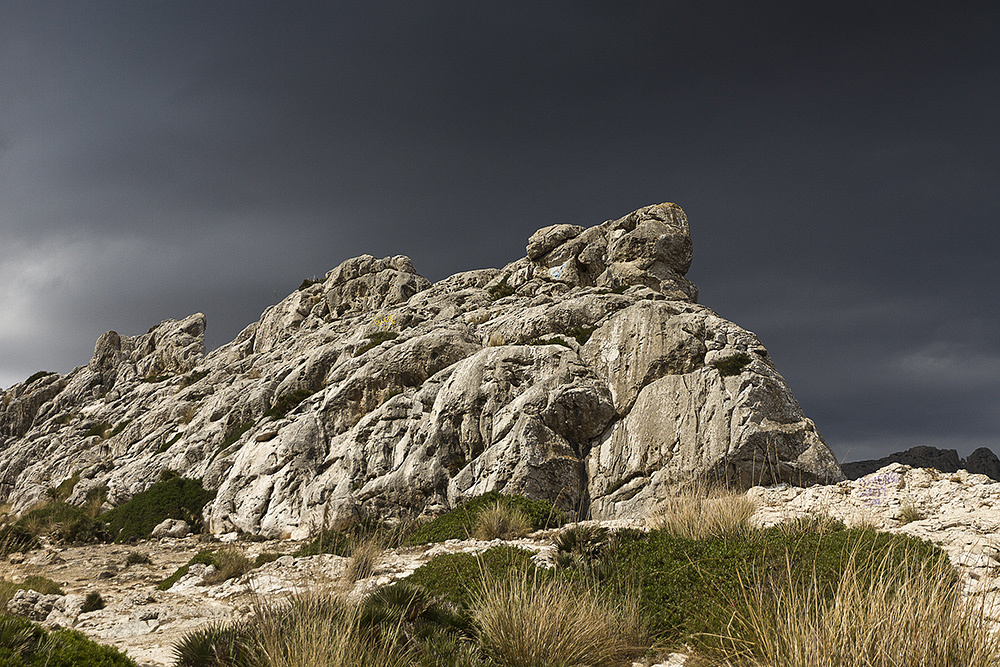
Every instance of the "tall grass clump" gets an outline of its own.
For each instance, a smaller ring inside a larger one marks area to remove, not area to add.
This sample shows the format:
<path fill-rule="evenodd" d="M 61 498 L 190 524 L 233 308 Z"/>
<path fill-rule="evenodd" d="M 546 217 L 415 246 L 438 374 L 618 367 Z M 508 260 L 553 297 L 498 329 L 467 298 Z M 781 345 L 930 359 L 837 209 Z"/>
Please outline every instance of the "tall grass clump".
<path fill-rule="evenodd" d="M 476 538 L 485 540 L 500 539 L 514 539 L 522 537 L 531 531 L 531 522 L 527 515 L 516 505 L 505 504 L 498 500 L 488 505 L 479 512 L 473 531 Z"/>
<path fill-rule="evenodd" d="M 660 530 L 675 536 L 695 540 L 713 537 L 747 537 L 751 530 L 750 519 L 756 510 L 756 503 L 743 493 L 728 490 L 723 486 L 701 482 L 682 487 L 679 495 L 666 498 L 647 521 L 653 530 Z"/>
<path fill-rule="evenodd" d="M 284 604 L 269 604 L 257 599 L 254 614 L 264 666 L 270 667 L 410 667 L 416 663 L 414 653 L 401 645 L 397 632 L 390 629 L 372 627 L 362 622 L 361 608 L 340 599 L 331 593 L 313 591 L 295 596 Z"/>
<path fill-rule="evenodd" d="M 644 644 L 645 640 L 638 598 L 634 596 L 609 596 L 576 582 L 553 579 L 541 581 L 525 569 L 513 576 L 499 578 L 484 574 L 484 580 L 472 600 L 471 615 L 477 629 L 479 643 L 485 653 L 496 663 L 505 667 L 573 667 L 577 665 L 604 667 L 621 664 L 626 657 Z"/>
<path fill-rule="evenodd" d="M 1000 638 L 990 631 L 984 619 L 983 599 L 977 604 L 963 603 L 955 573 L 944 553 L 935 558 L 920 558 L 911 550 L 904 551 L 902 561 L 890 560 L 888 551 L 879 556 L 875 552 L 852 549 L 832 597 L 825 595 L 815 575 L 808 584 L 793 577 L 791 563 L 787 562 L 784 585 L 778 586 L 758 575 L 754 580 L 741 580 L 741 593 L 726 629 L 717 635 L 702 637 L 699 652 L 738 667 L 777 665 L 792 667 L 854 667 L 896 667 L 900 665 L 983 667 L 1000 664 Z"/>

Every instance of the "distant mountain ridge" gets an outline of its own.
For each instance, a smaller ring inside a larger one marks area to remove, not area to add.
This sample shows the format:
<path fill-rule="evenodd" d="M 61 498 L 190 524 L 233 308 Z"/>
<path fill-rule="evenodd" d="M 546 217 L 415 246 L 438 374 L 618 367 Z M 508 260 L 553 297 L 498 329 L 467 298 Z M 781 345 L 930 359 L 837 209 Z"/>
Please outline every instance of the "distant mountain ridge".
<path fill-rule="evenodd" d="M 849 480 L 855 480 L 892 463 L 899 463 L 915 467 L 934 468 L 941 472 L 953 473 L 963 468 L 973 474 L 982 474 L 1000 482 L 1000 460 L 989 448 L 981 447 L 972 452 L 967 459 L 960 459 L 956 449 L 943 449 L 927 446 L 917 446 L 907 450 L 893 453 L 880 459 L 841 463 L 840 467 Z"/>

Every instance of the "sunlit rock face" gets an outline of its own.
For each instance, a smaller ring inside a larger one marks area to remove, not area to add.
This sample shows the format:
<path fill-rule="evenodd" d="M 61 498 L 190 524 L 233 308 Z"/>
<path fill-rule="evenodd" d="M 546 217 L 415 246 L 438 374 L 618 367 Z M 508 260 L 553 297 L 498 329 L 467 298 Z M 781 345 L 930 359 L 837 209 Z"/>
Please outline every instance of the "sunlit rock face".
<path fill-rule="evenodd" d="M 101 335 L 90 363 L 67 374 L 36 376 L 5 391 L 0 419 L 0 498 L 23 510 L 61 482 L 77 475 L 70 502 L 82 502 L 89 489 L 107 485 L 109 502 L 117 505 L 154 483 L 165 468 L 200 479 L 217 493 L 204 518 L 214 532 L 239 530 L 276 536 L 303 535 L 319 523 L 338 524 L 361 514 L 421 515 L 446 509 L 470 496 L 493 490 L 551 499 L 568 511 L 601 519 L 640 516 L 679 485 L 703 477 L 721 477 L 746 487 L 782 481 L 799 485 L 843 481 L 837 461 L 800 407 L 757 337 L 696 302 L 697 288 L 684 277 L 693 257 L 686 214 L 676 204 L 657 204 L 595 226 L 558 224 L 537 230 L 528 241 L 526 256 L 504 267 L 463 272 L 433 284 L 417 274 L 408 257 L 353 257 L 268 309 L 232 342 L 205 354 L 203 314 L 164 322 L 142 336 Z"/>

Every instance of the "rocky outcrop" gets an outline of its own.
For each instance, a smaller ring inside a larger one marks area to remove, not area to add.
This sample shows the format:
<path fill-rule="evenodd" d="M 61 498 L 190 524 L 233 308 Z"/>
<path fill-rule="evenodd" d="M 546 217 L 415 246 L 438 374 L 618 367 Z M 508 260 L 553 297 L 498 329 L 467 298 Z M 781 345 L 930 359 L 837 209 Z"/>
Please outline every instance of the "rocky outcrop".
<path fill-rule="evenodd" d="M 855 479 L 869 474 L 892 463 L 898 463 L 919 468 L 933 468 L 941 472 L 952 473 L 962 469 L 966 470 L 971 474 L 982 474 L 1000 482 L 1000 460 L 990 449 L 983 447 L 974 450 L 967 459 L 960 459 L 956 450 L 947 450 L 926 446 L 917 446 L 901 452 L 896 452 L 876 460 L 867 460 L 840 464 L 847 479 Z"/>
<path fill-rule="evenodd" d="M 360 514 L 395 516 L 438 512 L 476 494 L 496 490 L 552 499 L 565 509 L 604 518 L 638 516 L 682 483 L 711 475 L 742 484 L 837 482 L 844 479 L 836 460 L 785 384 L 758 338 L 696 302 L 697 288 L 684 277 L 693 257 L 689 225 L 680 206 L 660 203 L 595 226 L 553 225 L 531 235 L 524 257 L 502 268 L 463 272 L 433 284 L 417 274 L 406 256 L 352 258 L 268 309 L 230 343 L 204 355 L 204 315 L 162 323 L 143 336 L 123 337 L 111 331 L 99 338 L 91 363 L 64 376 L 51 374 L 18 385 L 5 392 L 0 420 L 0 496 L 22 510 L 65 479 L 78 478 L 69 502 L 82 502 L 90 488 L 106 486 L 110 505 L 117 505 L 154 483 L 165 468 L 199 479 L 218 494 L 204 516 L 211 530 L 302 536 L 323 522 L 337 524 Z"/>

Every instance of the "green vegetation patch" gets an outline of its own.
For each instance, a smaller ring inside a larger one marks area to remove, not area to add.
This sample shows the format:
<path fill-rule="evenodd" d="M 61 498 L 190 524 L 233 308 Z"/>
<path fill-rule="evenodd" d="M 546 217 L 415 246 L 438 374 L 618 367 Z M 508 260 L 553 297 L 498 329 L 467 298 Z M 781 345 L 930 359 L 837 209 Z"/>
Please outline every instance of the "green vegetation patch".
<path fill-rule="evenodd" d="M 190 386 L 205 378 L 209 373 L 208 368 L 200 371 L 193 371 L 183 376 L 180 386 L 182 389 Z"/>
<path fill-rule="evenodd" d="M 389 331 L 378 331 L 368 336 L 368 342 L 363 345 L 355 354 L 355 357 L 389 340 L 397 338 L 398 334 L 397 332 Z"/>
<path fill-rule="evenodd" d="M 29 385 L 35 381 L 44 377 L 56 374 L 54 372 L 48 371 L 38 371 L 30 376 L 25 382 L 25 385 Z"/>
<path fill-rule="evenodd" d="M 80 472 L 76 471 L 68 478 L 55 487 L 50 487 L 47 491 L 47 495 L 51 498 L 57 501 L 64 501 L 69 498 L 80 478 Z"/>
<path fill-rule="evenodd" d="M 136 663 L 116 648 L 95 643 L 78 631 L 60 630 L 49 633 L 40 626 L 18 617 L 0 614 L 0 665 L 7 667 L 136 667 Z"/>
<path fill-rule="evenodd" d="M 103 522 L 90 516 L 80 508 L 61 501 L 55 501 L 30 511 L 19 519 L 13 527 L 35 538 L 45 535 L 53 537 L 65 543 L 89 543 L 110 541 L 110 536 Z"/>
<path fill-rule="evenodd" d="M 499 284 L 489 287 L 488 292 L 490 296 L 494 301 L 514 294 L 517 290 L 507 282 L 507 277 L 504 277 Z"/>
<path fill-rule="evenodd" d="M 740 600 L 741 582 L 753 586 L 758 572 L 766 584 L 778 588 L 787 588 L 789 563 L 794 585 L 802 586 L 816 578 L 820 592 L 827 600 L 831 600 L 853 549 L 857 550 L 859 562 L 870 554 L 886 555 L 892 567 L 901 567 L 908 555 L 910 567 L 915 571 L 922 560 L 946 557 L 939 547 L 908 536 L 887 534 L 864 529 L 834 530 L 824 533 L 787 533 L 776 527 L 756 532 L 747 539 L 727 539 L 691 540 L 671 536 L 661 531 L 653 531 L 646 535 L 633 533 L 605 549 L 604 572 L 614 572 L 613 577 L 639 590 L 652 631 L 665 645 L 677 645 L 699 633 L 720 633 Z"/>
<path fill-rule="evenodd" d="M 531 559 L 533 553 L 516 547 L 501 545 L 490 549 L 478 555 L 464 553 L 444 554 L 435 557 L 419 568 L 406 580 L 409 584 L 423 587 L 434 595 L 439 596 L 463 608 L 469 605 L 485 573 L 489 577 L 499 579 L 520 576 L 525 572 L 535 573 L 536 569 Z M 537 570 L 538 576 L 552 576 L 545 570 Z"/>
<path fill-rule="evenodd" d="M 282 417 L 304 400 L 315 393 L 312 389 L 300 389 L 283 395 L 273 404 L 271 408 L 264 413 L 266 416 L 278 419 Z"/>
<path fill-rule="evenodd" d="M 491 505 L 499 502 L 509 507 L 514 507 L 524 512 L 531 524 L 532 530 L 558 527 L 565 523 L 566 518 L 564 513 L 546 500 L 533 500 L 520 496 L 506 495 L 494 491 L 474 498 L 418 528 L 407 542 L 413 545 L 444 541 L 450 539 L 467 539 L 474 534 L 476 524 L 480 513 Z"/>
<path fill-rule="evenodd" d="M 120 543 L 149 538 L 154 527 L 166 519 L 177 519 L 187 521 L 193 532 L 201 532 L 203 527 L 202 512 L 205 505 L 214 498 L 215 493 L 204 489 L 200 480 L 186 478 L 175 475 L 162 479 L 148 489 L 136 495 L 128 502 L 105 513 L 100 517 L 107 523 L 108 529 L 116 542 Z"/>
<path fill-rule="evenodd" d="M 306 289 L 317 283 L 322 282 L 315 278 L 307 278 L 302 281 L 296 291 L 301 291 Z"/>
<path fill-rule="evenodd" d="M 15 525 L 0 527 L 0 556 L 16 552 L 26 552 L 38 547 L 40 544 L 36 535 L 21 526 Z"/>
<path fill-rule="evenodd" d="M 581 345 L 585 344 L 588 341 L 592 334 L 597 328 L 596 326 L 575 326 L 566 330 L 565 334 L 573 337 Z"/>
<path fill-rule="evenodd" d="M 535 339 L 529 342 L 529 345 L 560 345 L 572 349 L 570 345 L 564 340 L 560 338 L 548 338 L 544 339 L 538 338 L 540 339 Z"/>
<path fill-rule="evenodd" d="M 751 363 L 751 356 L 743 351 L 734 355 L 724 358 L 713 364 L 714 367 L 719 370 L 721 376 L 732 376 L 740 374 L 746 366 Z"/>

